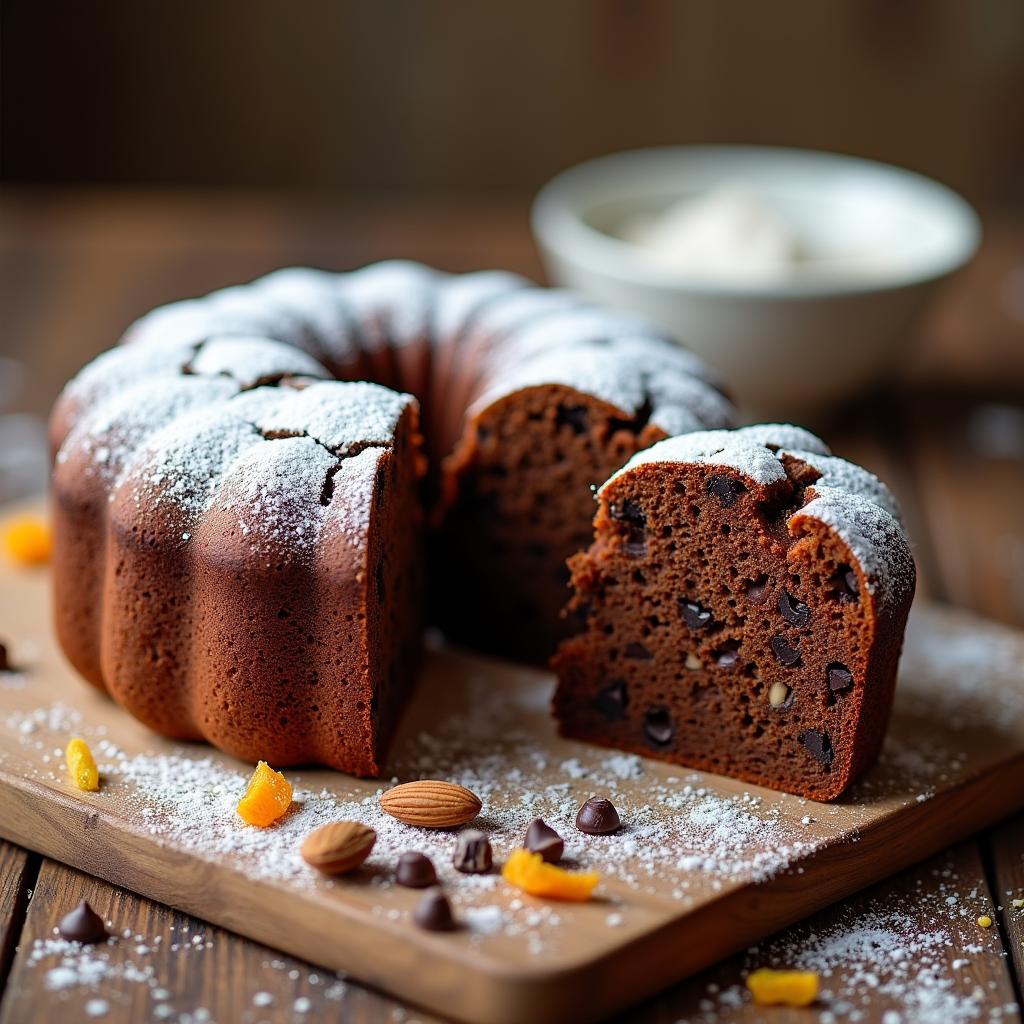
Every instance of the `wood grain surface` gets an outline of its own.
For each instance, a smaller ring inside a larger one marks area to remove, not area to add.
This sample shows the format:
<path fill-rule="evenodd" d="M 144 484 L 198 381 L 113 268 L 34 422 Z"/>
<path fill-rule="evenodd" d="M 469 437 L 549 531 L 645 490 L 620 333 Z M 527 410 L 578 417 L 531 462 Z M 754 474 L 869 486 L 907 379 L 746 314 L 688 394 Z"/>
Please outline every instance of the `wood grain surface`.
<path fill-rule="evenodd" d="M 8 407 L 42 415 L 63 382 L 89 357 L 109 345 L 130 319 L 155 303 L 253 276 L 275 266 L 299 261 L 341 268 L 392 255 L 407 255 L 459 269 L 501 265 L 536 276 L 540 270 L 525 221 L 526 201 L 330 203 L 253 195 L 146 193 L 20 193 L 9 188 L 0 199 L 0 353 L 26 367 Z M 864 461 L 894 486 L 909 521 L 925 592 L 1024 625 L 1024 608 L 1013 582 L 1024 578 L 1014 553 L 1024 541 L 1024 460 L 1014 454 L 1013 417 L 1024 415 L 1024 226 L 1018 216 L 989 216 L 980 257 L 932 308 L 908 354 L 906 381 L 918 391 L 891 390 L 853 410 L 838 410 L 826 433 L 836 452 Z M 152 966 L 170 995 L 176 1021 L 215 1005 L 217 1021 L 345 1020 L 358 1024 L 435 1019 L 349 979 L 339 999 L 326 999 L 323 972 L 225 932 L 207 928 L 232 954 L 184 959 L 163 950 Z M 1001 951 L 992 999 L 980 1006 L 979 1020 L 1019 1020 L 998 1001 L 1009 987 L 1019 996 L 1023 912 L 1012 909 L 1011 894 L 1023 898 L 1024 818 L 1016 818 L 955 852 L 956 863 L 969 856 L 973 870 L 950 868 L 950 853 L 906 872 L 781 935 L 799 943 L 833 916 L 848 919 L 879 905 L 896 921 L 923 928 L 931 919 L 926 900 L 916 898 L 940 872 L 965 901 L 986 880 L 1004 909 L 984 940 Z M 723 1020 L 760 1021 L 766 1014 L 746 1001 L 729 1009 L 710 999 L 708 985 L 733 985 L 752 960 L 740 956 L 637 1007 L 622 1019 L 641 1024 Z M 34 935 L 23 934 L 15 963 L 16 981 L 0 992 L 0 1013 L 13 1020 L 10 1002 L 28 990 L 35 1019 L 86 1020 L 83 993 L 54 992 L 45 986 L 45 970 L 20 970 L 32 953 Z M 21 930 L 15 913 L 13 937 L 8 927 L 13 903 L 25 905 L 37 862 L 0 843 L 0 921 L 8 945 Z M 862 982 L 855 1007 L 859 1019 L 877 1024 L 892 1009 L 913 1020 L 904 1000 L 890 1001 Z M 978 453 L 979 422 L 992 424 L 992 408 L 1010 418 L 1010 454 Z M 110 1024 L 139 1019 L 120 1006 L 117 980 L 99 980 L 89 995 L 108 1001 Z M 137 899 L 148 930 L 180 916 L 145 898 Z M 269 1007 L 253 1007 L 250 989 L 236 985 L 239 976 L 254 977 L 274 1001 Z M 821 1014 L 821 1006 L 802 1011 L 771 1010 L 771 1020 L 806 1024 Z M 107 883 L 90 878 L 97 902 L 113 891 Z M 72 879 L 78 873 L 50 862 L 47 872 Z M 206 992 L 233 992 L 233 999 L 203 1001 Z M 947 975 L 962 996 L 967 982 L 952 970 Z M 292 1004 L 310 997 L 309 1014 L 298 1014 Z M 972 398 L 967 388 L 987 389 Z"/>
<path fill-rule="evenodd" d="M 9 843 L 0 841 L 0 993 L 2 993 L 15 952 L 29 898 L 29 892 L 38 864 L 38 857 Z"/>
<path fill-rule="evenodd" d="M 67 1020 L 88 1017 L 87 1004 L 109 1023 L 179 1018 L 184 1013 L 201 1022 L 203 1010 L 213 1022 L 238 1019 L 241 1007 L 257 1013 L 261 1020 L 351 1020 L 350 1012 L 360 1013 L 360 1001 L 350 993 L 350 986 L 329 972 L 314 972 L 298 961 L 116 887 L 52 861 L 43 862 L 21 941 L 26 950 L 54 938 L 54 929 L 65 910 L 85 898 L 104 919 L 116 924 L 118 940 L 96 951 L 98 985 L 51 990 L 39 980 L 62 961 L 60 951 L 33 960 L 27 955 L 18 959 L 0 1014 L 0 1024 L 46 1020 L 59 997 Z M 363 1006 L 377 1005 L 377 1014 L 359 1019 L 384 1021 L 381 1002 L 364 993 Z"/>

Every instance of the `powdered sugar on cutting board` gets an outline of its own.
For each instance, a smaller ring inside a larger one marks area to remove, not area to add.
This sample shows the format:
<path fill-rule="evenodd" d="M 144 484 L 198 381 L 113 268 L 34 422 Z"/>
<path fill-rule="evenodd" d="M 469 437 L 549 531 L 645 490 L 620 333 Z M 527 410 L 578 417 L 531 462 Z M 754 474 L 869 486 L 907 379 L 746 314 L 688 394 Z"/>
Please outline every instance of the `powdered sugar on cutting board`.
<path fill-rule="evenodd" d="M 531 819 L 540 814 L 565 838 L 567 866 L 599 870 L 604 901 L 597 919 L 617 942 L 649 927 L 651 907 L 691 906 L 746 882 L 801 871 L 800 859 L 830 841 L 856 842 L 850 812 L 886 800 L 893 806 L 925 800 L 979 760 L 962 747 L 978 729 L 988 738 L 1024 721 L 1020 640 L 1012 631 L 931 610 L 911 627 L 896 718 L 881 763 L 841 809 L 761 791 L 751 792 L 629 755 L 570 743 L 554 744 L 543 676 L 516 669 L 516 687 L 495 680 L 504 670 L 444 651 L 432 655 L 426 683 L 438 725 L 402 738 L 392 768 L 397 780 L 437 776 L 466 784 L 483 798 L 483 811 L 473 825 L 489 834 L 499 864 L 519 844 Z M 417 849 L 432 857 L 471 945 L 514 941 L 536 956 L 556 955 L 570 939 L 575 906 L 534 901 L 505 884 L 498 874 L 464 877 L 451 867 L 456 832 L 424 832 L 390 819 L 379 810 L 379 787 L 327 772 L 286 771 L 296 788 L 294 807 L 276 827 L 262 830 L 243 825 L 234 810 L 251 769 L 202 747 L 123 750 L 111 740 L 107 726 L 114 709 L 85 700 L 86 714 L 66 701 L 32 708 L 25 703 L 32 686 L 31 658 L 26 662 L 28 689 L 13 694 L 20 703 L 0 722 L 25 749 L 35 778 L 65 788 L 62 748 L 71 733 L 86 736 L 98 758 L 104 782 L 101 793 L 81 799 L 151 835 L 153 841 L 315 900 L 336 893 L 382 919 L 406 927 L 418 895 L 393 885 L 392 870 L 398 853 Z M 863 997 L 883 998 L 893 1021 L 998 1021 L 1005 1005 L 963 983 L 979 957 L 991 952 L 973 922 L 986 906 L 961 896 L 955 907 L 943 902 L 935 927 L 918 928 L 916 910 L 836 920 L 750 954 L 747 966 L 802 964 L 822 972 L 824 1000 L 817 1012 L 822 1021 L 858 1020 Z M 366 865 L 350 878 L 328 881 L 306 867 L 297 850 L 310 829 L 341 817 L 363 821 L 378 831 L 379 841 Z M 142 954 L 129 956 L 134 967 L 90 967 L 90 958 L 110 956 L 108 946 L 81 955 L 46 944 L 36 966 L 55 973 L 50 982 L 110 1003 L 110 985 L 158 986 Z M 611 837 L 584 837 L 572 825 L 579 802 L 594 794 L 612 798 L 626 826 Z M 704 1006 L 688 1020 L 726 1020 L 747 997 L 736 965 L 721 986 L 704 994 Z M 903 723 L 928 713 L 934 725 L 926 743 Z M 943 901 L 966 891 L 951 883 Z"/>
<path fill-rule="evenodd" d="M 231 944 L 239 941 L 215 928 L 176 915 L 171 911 L 157 911 L 158 934 L 143 934 L 120 928 L 112 917 L 105 922 L 114 935 L 106 942 L 93 946 L 61 939 L 55 928 L 52 937 L 34 939 L 22 962 L 33 977 L 42 971 L 42 987 L 55 1002 L 71 1017 L 79 1007 L 83 1018 L 100 1018 L 131 1013 L 132 1018 L 174 1024 L 215 1024 L 214 1011 L 196 1003 L 197 993 L 175 979 L 194 972 L 201 977 L 210 967 L 196 962 L 212 950 L 214 955 L 232 956 Z M 343 975 L 310 968 L 290 958 L 270 957 L 260 963 L 253 957 L 245 957 L 246 973 L 238 979 L 243 1003 L 274 1015 L 290 1009 L 297 1020 L 316 1007 L 320 1012 L 341 1002 L 350 988 Z M 239 1016 L 237 1006 L 231 1002 L 232 1018 L 255 1022 L 265 1018 L 244 1012 Z M 158 920 L 165 915 L 173 919 L 162 926 Z M 215 998 L 224 1003 L 221 992 Z"/>
<path fill-rule="evenodd" d="M 393 768 L 397 779 L 445 778 L 466 785 L 481 797 L 484 809 L 473 825 L 488 833 L 499 865 L 523 841 L 529 821 L 540 815 L 566 839 L 566 865 L 599 871 L 609 912 L 623 930 L 637 924 L 646 900 L 633 897 L 664 893 L 669 882 L 673 898 L 683 907 L 731 886 L 785 872 L 823 841 L 821 829 L 813 837 L 804 821 L 807 802 L 781 795 L 726 794 L 697 775 L 671 774 L 636 757 L 566 743 L 566 755 L 553 760 L 538 740 L 538 728 L 550 730 L 547 687 L 495 688 L 490 677 L 465 679 L 458 704 L 472 710 L 445 716 L 441 726 L 405 739 Z M 391 875 L 399 853 L 416 849 L 431 857 L 457 911 L 469 927 L 473 941 L 484 942 L 494 935 L 519 937 L 534 954 L 559 947 L 566 934 L 557 927 L 571 908 L 529 900 L 504 883 L 497 873 L 468 877 L 453 870 L 456 831 L 427 831 L 405 825 L 380 811 L 379 796 L 385 787 L 360 784 L 331 773 L 316 773 L 331 786 L 310 786 L 300 770 L 286 772 L 296 788 L 292 810 L 276 826 L 262 830 L 245 825 L 235 812 L 250 770 L 204 748 L 180 747 L 169 753 L 127 753 L 64 706 L 24 713 L 7 721 L 22 743 L 37 750 L 50 770 L 40 773 L 58 784 L 65 779 L 60 747 L 74 731 L 91 742 L 105 784 L 96 801 L 167 847 L 234 868 L 248 876 L 309 892 L 340 887 L 381 916 L 403 920 L 411 909 L 407 891 L 396 888 Z M 354 880 L 330 881 L 308 868 L 298 852 L 302 840 L 313 828 L 338 819 L 355 819 L 373 827 L 379 837 L 370 859 Z M 573 826 L 578 805 L 595 793 L 612 797 L 624 821 L 623 829 L 614 836 L 586 837 Z"/>
<path fill-rule="evenodd" d="M 668 877 L 677 884 L 677 898 L 688 902 L 707 889 L 718 891 L 727 883 L 771 877 L 814 848 L 803 825 L 782 814 L 781 801 L 751 795 L 723 796 L 693 777 L 653 777 L 640 758 L 592 753 L 553 764 L 537 749 L 536 734 L 515 726 L 516 710 L 505 695 L 488 697 L 486 680 L 479 680 L 471 713 L 450 717 L 438 732 L 417 735 L 396 766 L 401 778 L 439 777 L 465 784 L 483 799 L 484 808 L 475 826 L 487 832 L 499 862 L 522 843 L 529 821 L 540 815 L 565 838 L 567 862 L 598 871 L 612 883 L 650 893 Z M 429 855 L 457 901 L 482 911 L 502 884 L 496 875 L 462 876 L 450 866 L 457 838 L 453 831 L 429 832 L 402 824 L 379 810 L 379 790 L 353 799 L 325 789 L 304 788 L 301 773 L 288 773 L 297 784 L 293 809 L 274 829 L 254 829 L 241 823 L 234 809 L 247 781 L 245 773 L 227 766 L 219 756 L 197 756 L 190 752 L 126 756 L 102 740 L 96 747 L 111 796 L 124 796 L 132 816 L 162 840 L 214 860 L 234 863 L 251 876 L 303 886 L 327 885 L 300 859 L 299 843 L 310 830 L 338 818 L 358 820 L 373 827 L 379 837 L 370 861 L 370 885 L 383 891 L 391 887 L 390 869 L 399 854 L 413 848 Z M 616 836 L 592 837 L 579 833 L 572 823 L 581 801 L 593 793 L 610 794 L 627 824 Z M 495 911 L 487 911 L 475 919 L 493 925 Z M 545 912 L 531 905 L 531 914 Z"/>
<path fill-rule="evenodd" d="M 758 967 L 812 970 L 820 975 L 820 998 L 806 1013 L 808 1019 L 827 1024 L 843 1021 L 881 1020 L 885 1024 L 964 1024 L 1018 1020 L 1019 1009 L 995 980 L 1005 975 L 998 935 L 978 928 L 976 920 L 981 913 L 995 914 L 982 879 L 963 879 L 952 862 L 936 861 L 917 870 L 916 888 L 899 900 L 882 894 L 853 910 L 830 910 L 748 951 L 740 964 L 731 963 L 715 971 L 678 1023 L 724 1024 L 735 1019 L 750 1020 L 750 995 L 739 979 Z"/>

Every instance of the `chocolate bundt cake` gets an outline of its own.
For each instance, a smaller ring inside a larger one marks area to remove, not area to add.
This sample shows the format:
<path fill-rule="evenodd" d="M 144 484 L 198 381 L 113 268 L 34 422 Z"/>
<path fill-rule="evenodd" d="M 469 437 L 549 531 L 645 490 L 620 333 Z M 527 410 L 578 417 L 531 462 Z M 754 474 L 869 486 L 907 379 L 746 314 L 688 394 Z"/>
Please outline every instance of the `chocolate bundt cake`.
<path fill-rule="evenodd" d="M 568 577 L 564 559 L 590 542 L 591 491 L 637 451 L 672 433 L 728 425 L 731 409 L 698 360 L 642 321 L 497 271 L 451 276 L 409 262 L 390 262 L 348 274 L 296 269 L 153 311 L 130 328 L 120 346 L 100 356 L 67 385 L 53 412 L 56 617 L 59 640 L 74 666 L 148 725 L 172 737 L 204 738 L 239 756 L 282 764 L 314 761 L 373 776 L 413 673 L 425 605 L 436 609 L 442 626 L 478 647 L 545 658 L 568 628 L 559 616 Z M 430 557 L 435 600 L 424 601 L 424 562 Z"/>
<path fill-rule="evenodd" d="M 559 678 L 553 707 L 564 734 L 823 800 L 835 798 L 875 760 L 886 730 L 904 629 L 915 586 L 915 566 L 895 502 L 885 486 L 865 470 L 832 456 L 819 438 L 794 426 L 765 425 L 697 433 L 667 439 L 634 456 L 599 489 L 594 544 L 571 559 L 573 594 L 569 609 L 586 626 L 562 644 L 553 662 Z"/>

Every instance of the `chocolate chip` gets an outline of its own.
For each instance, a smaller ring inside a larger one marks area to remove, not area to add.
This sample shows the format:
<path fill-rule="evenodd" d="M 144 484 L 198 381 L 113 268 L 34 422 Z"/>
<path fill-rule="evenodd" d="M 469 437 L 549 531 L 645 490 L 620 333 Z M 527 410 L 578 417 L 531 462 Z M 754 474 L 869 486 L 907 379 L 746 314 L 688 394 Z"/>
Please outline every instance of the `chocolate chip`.
<path fill-rule="evenodd" d="M 536 818 L 530 825 L 526 833 L 525 848 L 534 853 L 539 853 L 544 861 L 555 864 L 562 856 L 564 852 L 564 841 L 557 833 L 540 818 Z"/>
<path fill-rule="evenodd" d="M 85 944 L 95 944 L 106 940 L 110 936 L 103 921 L 84 899 L 75 909 L 63 916 L 58 924 L 58 931 L 64 939 Z"/>
<path fill-rule="evenodd" d="M 664 747 L 671 743 L 674 737 L 674 727 L 668 711 L 663 708 L 652 708 L 646 714 L 643 728 L 645 735 L 651 744 L 657 747 Z"/>
<path fill-rule="evenodd" d="M 828 734 L 815 729 L 808 729 L 800 735 L 800 741 L 823 767 L 829 767 L 833 760 L 834 752 L 830 738 Z"/>
<path fill-rule="evenodd" d="M 827 675 L 829 690 L 834 693 L 841 693 L 850 690 L 853 686 L 853 676 L 851 671 L 845 666 L 840 663 L 832 663 L 827 668 Z"/>
<path fill-rule="evenodd" d="M 753 604 L 758 604 L 764 599 L 767 587 L 767 577 L 763 575 L 756 580 L 752 580 L 747 583 L 745 587 L 745 594 L 747 601 Z"/>
<path fill-rule="evenodd" d="M 777 660 L 784 666 L 791 667 L 797 664 L 800 660 L 801 656 L 798 650 L 789 645 L 785 638 L 781 636 L 776 636 L 771 639 L 771 646 Z"/>
<path fill-rule="evenodd" d="M 455 853 L 453 859 L 453 866 L 462 873 L 469 874 L 483 874 L 489 872 L 493 863 L 493 855 L 489 841 L 484 833 L 474 830 L 466 830 L 459 834 Z"/>
<path fill-rule="evenodd" d="M 7 672 L 11 670 L 7 648 L 4 644 L 0 643 L 0 672 Z"/>
<path fill-rule="evenodd" d="M 624 649 L 623 656 L 626 658 L 640 660 L 652 660 L 652 655 L 648 648 L 639 642 L 630 642 Z"/>
<path fill-rule="evenodd" d="M 851 567 L 843 565 L 839 567 L 832 580 L 833 591 L 838 598 L 843 601 L 853 602 L 859 600 L 859 582 L 855 571 Z"/>
<path fill-rule="evenodd" d="M 638 502 L 628 499 L 620 503 L 612 503 L 609 508 L 609 515 L 616 520 L 626 522 L 640 530 L 646 529 L 646 516 Z"/>
<path fill-rule="evenodd" d="M 680 598 L 679 603 L 683 619 L 691 630 L 701 630 L 707 627 L 712 621 L 712 612 L 695 602 Z"/>
<path fill-rule="evenodd" d="M 740 481 L 726 475 L 715 475 L 708 480 L 706 488 L 708 493 L 718 497 L 723 507 L 732 507 L 740 493 L 746 492 L 746 488 Z"/>
<path fill-rule="evenodd" d="M 411 888 L 425 888 L 437 884 L 437 877 L 435 869 L 430 859 L 422 853 L 416 852 L 408 852 L 401 855 L 396 865 L 395 879 L 398 884 Z"/>
<path fill-rule="evenodd" d="M 585 433 L 588 428 L 588 410 L 582 406 L 575 406 L 571 407 L 559 406 L 556 413 L 556 427 L 568 425 L 576 436 Z"/>
<path fill-rule="evenodd" d="M 581 832 L 590 835 L 603 835 L 613 833 L 620 828 L 621 822 L 617 811 L 610 801 L 604 798 L 593 797 L 589 799 L 580 807 L 575 820 L 576 826 Z"/>
<path fill-rule="evenodd" d="M 809 607 L 786 591 L 782 591 L 778 600 L 778 608 L 783 617 L 792 624 L 799 627 L 805 626 L 810 619 L 811 614 Z"/>
<path fill-rule="evenodd" d="M 415 909 L 413 917 L 416 924 L 423 929 L 430 931 L 450 931 L 456 929 L 456 923 L 449 903 L 440 888 L 431 888 L 422 898 Z"/>
<path fill-rule="evenodd" d="M 628 705 L 628 691 L 626 682 L 622 680 L 615 680 L 599 692 L 593 703 L 593 707 L 608 719 L 613 720 L 622 718 Z"/>
<path fill-rule="evenodd" d="M 646 552 L 646 531 L 647 519 L 642 507 L 635 501 L 627 499 L 620 503 L 611 503 L 609 507 L 609 514 L 612 519 L 627 524 L 628 532 L 622 548 L 626 554 L 635 557 L 643 556 Z"/>

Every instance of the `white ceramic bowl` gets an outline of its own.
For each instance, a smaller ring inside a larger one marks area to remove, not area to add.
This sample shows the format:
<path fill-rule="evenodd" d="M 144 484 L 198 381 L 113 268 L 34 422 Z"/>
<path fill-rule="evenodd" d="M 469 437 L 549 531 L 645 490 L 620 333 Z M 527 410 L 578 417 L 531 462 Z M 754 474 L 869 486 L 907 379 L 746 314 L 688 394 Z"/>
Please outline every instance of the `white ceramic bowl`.
<path fill-rule="evenodd" d="M 971 260 L 980 239 L 980 224 L 972 208 L 950 189 L 915 173 L 861 159 L 800 150 L 736 146 L 690 146 L 631 151 L 597 159 L 562 173 L 540 191 L 533 208 L 533 228 L 552 282 L 581 291 L 601 302 L 648 315 L 714 366 L 746 415 L 790 419 L 810 416 L 857 394 L 891 369 L 908 339 L 908 328 L 935 284 Z M 677 200 L 706 193 L 723 182 L 737 182 L 785 220 L 823 258 L 819 270 L 778 280 L 729 281 L 664 265 L 641 246 L 617 235 L 628 220 L 663 209 Z M 868 272 L 840 261 L 851 250 L 868 250 L 876 257 Z"/>

